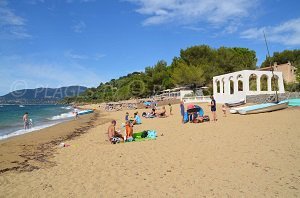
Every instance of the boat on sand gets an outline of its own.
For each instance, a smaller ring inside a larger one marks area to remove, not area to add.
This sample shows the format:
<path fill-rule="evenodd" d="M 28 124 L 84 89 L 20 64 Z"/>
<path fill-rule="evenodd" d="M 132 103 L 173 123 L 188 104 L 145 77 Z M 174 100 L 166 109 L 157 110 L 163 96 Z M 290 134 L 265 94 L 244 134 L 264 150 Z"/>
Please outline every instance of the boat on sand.
<path fill-rule="evenodd" d="M 288 103 L 290 102 L 281 102 L 277 103 L 267 103 L 256 105 L 249 106 L 238 110 L 238 113 L 244 115 L 249 114 L 262 113 L 274 111 L 284 109 L 288 107 Z"/>

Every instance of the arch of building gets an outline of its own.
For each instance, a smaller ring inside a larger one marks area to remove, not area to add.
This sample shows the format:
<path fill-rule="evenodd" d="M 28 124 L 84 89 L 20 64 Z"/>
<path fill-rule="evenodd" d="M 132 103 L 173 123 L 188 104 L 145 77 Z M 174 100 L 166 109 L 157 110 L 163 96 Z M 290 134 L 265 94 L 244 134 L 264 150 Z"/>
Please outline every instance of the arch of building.
<path fill-rule="evenodd" d="M 242 100 L 245 100 L 247 95 L 271 94 L 275 94 L 274 89 L 272 92 L 272 79 L 273 75 L 271 71 L 244 70 L 213 77 L 213 91 L 215 99 L 218 103 L 235 102 Z M 278 93 L 285 93 L 284 86 L 282 72 L 274 71 L 274 75 L 277 80 Z M 256 90 L 250 91 L 249 86 L 250 77 L 253 73 L 256 77 Z M 267 76 L 267 91 L 261 91 L 261 76 Z M 230 81 L 233 81 L 233 94 L 230 93 Z M 238 87 L 239 81 L 242 81 L 242 86 L 243 84 L 242 90 L 239 91 Z M 218 85 L 220 90 L 218 92 Z"/>

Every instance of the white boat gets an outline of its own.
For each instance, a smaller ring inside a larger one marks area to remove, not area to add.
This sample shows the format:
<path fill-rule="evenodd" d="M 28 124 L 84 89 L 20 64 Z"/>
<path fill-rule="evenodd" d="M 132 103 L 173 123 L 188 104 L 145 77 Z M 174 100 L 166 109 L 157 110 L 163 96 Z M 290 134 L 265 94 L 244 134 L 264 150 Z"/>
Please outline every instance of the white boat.
<path fill-rule="evenodd" d="M 245 100 L 241 100 L 239 101 L 232 102 L 226 103 L 224 104 L 229 107 L 234 107 L 238 106 L 243 105 L 246 103 Z"/>
<path fill-rule="evenodd" d="M 19 105 L 19 107 L 24 108 L 22 107 L 26 107 L 23 105 Z"/>
<path fill-rule="evenodd" d="M 256 105 L 249 106 L 238 110 L 238 113 L 244 115 L 249 114 L 262 113 L 274 111 L 284 109 L 288 107 L 288 102 L 281 102 L 279 103 L 267 103 Z"/>
<path fill-rule="evenodd" d="M 229 112 L 232 114 L 237 114 L 239 109 L 240 110 L 241 110 L 249 106 L 243 106 L 245 107 L 240 107 L 230 108 Z"/>

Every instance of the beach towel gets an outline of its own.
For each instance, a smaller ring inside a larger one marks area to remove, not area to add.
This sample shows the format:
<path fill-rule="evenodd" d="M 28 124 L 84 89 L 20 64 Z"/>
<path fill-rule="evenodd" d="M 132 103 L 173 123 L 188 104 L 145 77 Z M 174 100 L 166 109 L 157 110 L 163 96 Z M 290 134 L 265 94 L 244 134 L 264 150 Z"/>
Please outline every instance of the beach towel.
<path fill-rule="evenodd" d="M 152 140 L 156 139 L 157 135 L 157 132 L 154 130 L 146 130 L 141 132 L 135 133 L 133 134 L 133 138 L 134 140 L 132 141 L 139 141 Z"/>

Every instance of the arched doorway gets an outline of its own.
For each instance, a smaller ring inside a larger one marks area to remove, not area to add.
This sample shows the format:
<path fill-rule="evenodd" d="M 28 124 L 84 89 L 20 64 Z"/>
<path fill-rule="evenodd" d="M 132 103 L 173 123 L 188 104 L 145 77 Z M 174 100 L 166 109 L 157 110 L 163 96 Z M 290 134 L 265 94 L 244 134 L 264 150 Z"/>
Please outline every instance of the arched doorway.
<path fill-rule="evenodd" d="M 268 76 L 264 74 L 263 74 L 260 79 L 260 86 L 261 90 L 259 91 L 268 91 Z"/>
<path fill-rule="evenodd" d="M 243 78 L 241 74 L 237 76 L 238 86 L 238 91 L 243 91 Z"/>
<path fill-rule="evenodd" d="M 217 89 L 217 93 L 220 93 L 220 81 L 218 80 L 216 80 Z"/>
<path fill-rule="evenodd" d="M 229 79 L 230 93 L 230 94 L 234 94 L 234 81 L 233 77 L 230 77 Z"/>
<path fill-rule="evenodd" d="M 249 77 L 249 90 L 252 91 L 257 91 L 257 75 L 255 74 L 251 74 Z"/>

